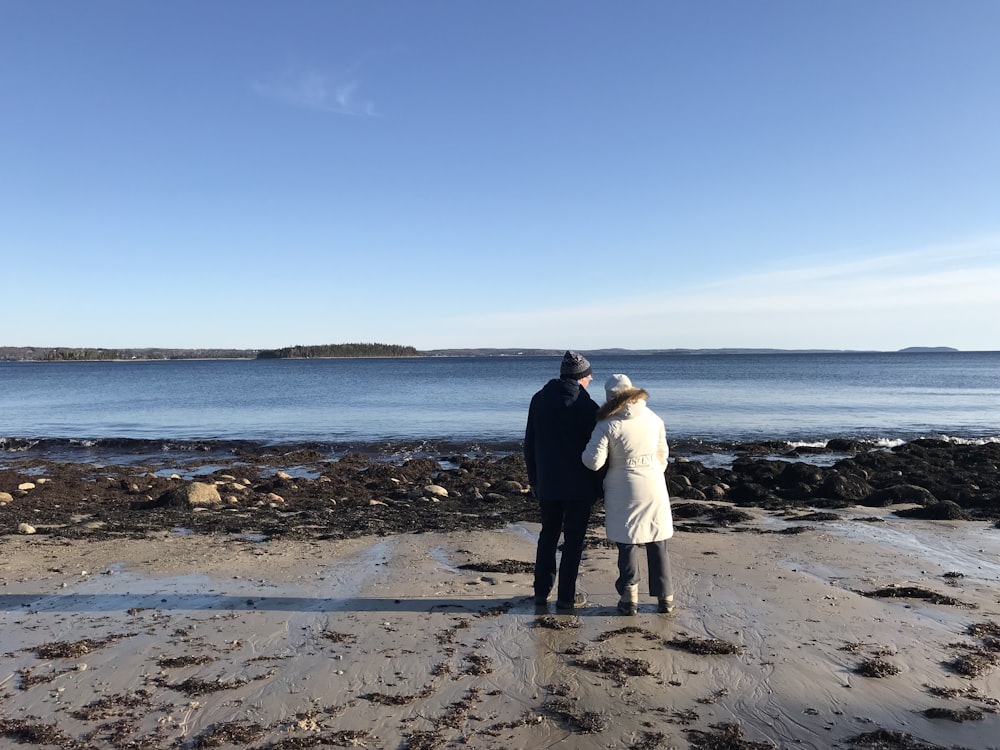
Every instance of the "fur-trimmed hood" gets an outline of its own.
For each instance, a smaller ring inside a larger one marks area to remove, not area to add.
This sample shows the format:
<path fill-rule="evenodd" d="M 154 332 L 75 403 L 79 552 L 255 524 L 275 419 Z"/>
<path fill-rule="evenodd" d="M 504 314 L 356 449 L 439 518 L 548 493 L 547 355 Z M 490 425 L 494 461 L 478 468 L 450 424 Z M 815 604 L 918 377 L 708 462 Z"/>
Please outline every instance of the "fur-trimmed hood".
<path fill-rule="evenodd" d="M 638 406 L 645 407 L 645 403 L 649 397 L 648 392 L 641 388 L 629 388 L 615 394 L 615 396 L 600 407 L 597 414 L 597 419 L 602 420 L 612 418 L 631 418 L 637 410 L 631 407 Z"/>

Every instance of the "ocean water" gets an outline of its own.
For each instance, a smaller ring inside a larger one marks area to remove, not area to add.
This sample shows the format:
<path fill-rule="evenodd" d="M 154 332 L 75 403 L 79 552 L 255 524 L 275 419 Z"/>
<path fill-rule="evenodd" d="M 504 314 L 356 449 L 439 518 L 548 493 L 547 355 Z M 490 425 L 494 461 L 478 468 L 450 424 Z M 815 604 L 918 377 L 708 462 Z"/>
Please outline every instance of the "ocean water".
<path fill-rule="evenodd" d="M 424 446 L 468 450 L 517 450 L 522 437 L 527 406 L 532 394 L 558 372 L 558 356 L 391 359 L 246 360 L 204 360 L 60 363 L 0 362 L 0 451 L 143 451 L 198 446 L 313 444 L 332 452 Z M 605 377 L 621 371 L 650 393 L 649 405 L 665 419 L 671 446 L 724 446 L 773 439 L 819 444 L 834 437 L 895 441 L 942 436 L 966 440 L 995 440 L 1000 434 L 1000 352 L 947 352 L 939 353 L 734 354 L 594 356 L 591 395 L 601 403 Z"/>

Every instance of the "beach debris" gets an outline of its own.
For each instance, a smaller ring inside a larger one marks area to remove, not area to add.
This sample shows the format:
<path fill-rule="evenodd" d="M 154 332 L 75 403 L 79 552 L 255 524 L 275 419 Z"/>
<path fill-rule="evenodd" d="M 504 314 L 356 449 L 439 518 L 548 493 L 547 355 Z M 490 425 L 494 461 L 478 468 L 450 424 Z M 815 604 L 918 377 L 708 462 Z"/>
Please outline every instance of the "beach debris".
<path fill-rule="evenodd" d="M 843 520 L 841 516 L 835 513 L 829 512 L 820 512 L 815 512 L 794 516 L 787 519 L 802 522 L 819 522 L 838 521 Z"/>
<path fill-rule="evenodd" d="M 272 671 L 252 679 L 248 678 L 241 678 L 225 681 L 220 678 L 213 680 L 203 680 L 195 677 L 191 677 L 179 683 L 165 685 L 165 687 L 175 690 L 191 697 L 226 690 L 239 688 L 253 681 L 266 679 L 274 675 Z"/>
<path fill-rule="evenodd" d="M 461 675 L 482 676 L 494 672 L 492 659 L 488 656 L 475 653 L 470 653 L 463 658 L 467 666 L 461 671 Z"/>
<path fill-rule="evenodd" d="M 196 737 L 192 745 L 193 750 L 206 750 L 228 744 L 241 745 L 257 741 L 264 736 L 266 728 L 259 724 L 251 723 L 235 722 L 223 722 L 210 725 L 206 730 Z"/>
<path fill-rule="evenodd" d="M 453 625 L 437 634 L 436 638 L 439 644 L 450 644 L 455 643 L 458 631 L 469 629 L 472 623 L 467 618 L 463 618 L 456 621 Z"/>
<path fill-rule="evenodd" d="M 900 667 L 880 657 L 863 660 L 855 669 L 855 673 L 868 677 L 877 678 L 882 678 L 899 674 L 902 671 Z"/>
<path fill-rule="evenodd" d="M 953 597 L 935 592 L 919 586 L 896 584 L 892 584 L 869 592 L 861 591 L 853 592 L 869 598 L 903 598 L 924 600 L 932 604 L 969 607 Z"/>
<path fill-rule="evenodd" d="M 18 687 L 21 691 L 26 691 L 37 685 L 50 683 L 61 675 L 71 672 L 76 671 L 75 667 L 56 670 L 45 673 L 38 673 L 34 670 L 30 668 L 25 668 L 19 669 L 16 673 L 19 678 Z"/>
<path fill-rule="evenodd" d="M 718 702 L 722 698 L 728 695 L 729 691 L 725 688 L 721 688 L 714 691 L 711 695 L 706 697 L 696 698 L 696 702 L 705 705 L 712 705 Z"/>
<path fill-rule="evenodd" d="M 992 671 L 1000 660 L 1000 656 L 995 652 L 973 647 L 968 652 L 957 657 L 947 664 L 948 668 L 960 675 L 971 678 L 980 677 Z"/>
<path fill-rule="evenodd" d="M 436 729 L 448 728 L 455 729 L 460 729 L 467 719 L 472 709 L 480 699 L 481 693 L 480 688 L 472 687 L 461 700 L 452 703 L 446 706 L 442 715 L 432 720 Z"/>
<path fill-rule="evenodd" d="M 476 572 L 491 573 L 518 574 L 532 574 L 534 570 L 534 563 L 532 562 L 505 559 L 492 563 L 468 563 L 457 566 L 461 570 L 467 570 Z"/>
<path fill-rule="evenodd" d="M 777 750 L 777 746 L 769 742 L 754 742 L 744 739 L 742 730 L 737 724 L 725 722 L 711 725 L 711 731 L 688 729 L 684 730 L 688 737 L 691 750 Z"/>
<path fill-rule="evenodd" d="M 446 740 L 440 732 L 436 730 L 427 730 L 425 731 L 417 731 L 403 736 L 406 741 L 405 746 L 406 750 L 435 750 L 446 745 Z"/>
<path fill-rule="evenodd" d="M 960 710 L 938 707 L 927 708 L 922 712 L 925 717 L 931 719 L 947 719 L 959 723 L 967 721 L 980 721 L 984 719 L 984 712 L 971 707 Z"/>
<path fill-rule="evenodd" d="M 157 660 L 157 665 L 163 668 L 178 668 L 190 666 L 202 665 L 216 661 L 215 657 L 207 655 L 186 655 L 178 657 L 169 657 L 162 654 Z"/>
<path fill-rule="evenodd" d="M 814 527 L 805 525 L 794 525 L 778 529 L 754 530 L 758 533 L 763 534 L 791 535 L 795 535 L 814 530 Z"/>
<path fill-rule="evenodd" d="M 575 665 L 612 678 L 620 685 L 626 685 L 628 677 L 649 676 L 653 674 L 649 662 L 641 659 L 625 657 L 602 656 L 595 659 L 578 659 L 574 661 Z"/>
<path fill-rule="evenodd" d="M 526 711 L 520 718 L 512 721 L 504 722 L 497 722 L 479 730 L 479 733 L 486 736 L 497 737 L 505 730 L 513 729 L 541 724 L 544 720 L 543 716 L 533 711 Z"/>
<path fill-rule="evenodd" d="M 871 732 L 861 734 L 847 740 L 848 743 L 862 750 L 965 750 L 962 748 L 954 745 L 948 748 L 918 740 L 911 735 L 907 733 L 880 728 Z"/>
<path fill-rule="evenodd" d="M 126 638 L 135 637 L 134 632 L 124 634 L 113 634 L 101 639 L 84 639 L 76 641 L 63 641 L 47 643 L 27 650 L 33 652 L 39 659 L 78 658 L 95 650 Z"/>
<path fill-rule="evenodd" d="M 551 615 L 546 615 L 535 618 L 530 627 L 557 630 L 562 630 L 580 628 L 581 624 L 578 620 L 559 617 Z"/>
<path fill-rule="evenodd" d="M 22 719 L 16 719 L 0 718 L 0 735 L 7 737 L 22 743 L 44 745 L 51 745 L 66 748 L 73 748 L 79 744 L 68 734 L 58 729 L 55 724 L 45 724 L 35 723 Z"/>
<path fill-rule="evenodd" d="M 130 715 L 134 709 L 147 707 L 151 705 L 152 695 L 146 689 L 140 689 L 134 692 L 105 696 L 77 709 L 70 711 L 70 715 L 81 721 L 90 721 L 103 720 L 117 716 Z"/>
<path fill-rule="evenodd" d="M 356 643 L 357 639 L 356 635 L 350 633 L 329 631 L 321 631 L 319 634 L 320 637 L 335 643 L 342 643 L 351 644 Z"/>
<path fill-rule="evenodd" d="M 587 734 L 601 732 L 607 728 L 607 721 L 598 713 L 594 711 L 578 711 L 572 700 L 564 697 L 556 697 L 548 700 L 541 706 L 544 712 L 566 723 L 572 731 Z"/>
<path fill-rule="evenodd" d="M 427 697 L 433 692 L 429 687 L 419 693 L 404 695 L 390 695 L 385 693 L 377 692 L 366 693 L 358 696 L 361 699 L 377 705 L 396 706 L 405 706 Z"/>
<path fill-rule="evenodd" d="M 628 746 L 627 750 L 654 750 L 666 746 L 667 737 L 664 733 L 656 732 L 644 731 L 639 739 Z"/>
<path fill-rule="evenodd" d="M 944 688 L 931 685 L 924 685 L 928 693 L 938 698 L 943 698 L 947 700 L 953 700 L 956 698 L 964 698 L 981 703 L 987 706 L 1000 706 L 1000 699 L 996 698 L 991 698 L 983 694 L 973 687 L 962 687 L 958 688 L 952 687 Z"/>
<path fill-rule="evenodd" d="M 1000 624 L 992 621 L 984 621 L 986 622 L 972 624 L 968 626 L 967 633 L 973 637 L 982 638 L 991 637 L 1000 638 Z"/>
<path fill-rule="evenodd" d="M 646 629 L 635 626 L 627 626 L 599 634 L 594 640 L 597 642 L 603 642 L 619 636 L 632 635 L 639 635 L 648 640 L 658 640 L 660 636 Z"/>
<path fill-rule="evenodd" d="M 710 638 L 684 637 L 676 637 L 664 641 L 664 645 L 699 655 L 728 655 L 739 654 L 741 651 L 740 647 L 732 643 L 718 639 Z"/>

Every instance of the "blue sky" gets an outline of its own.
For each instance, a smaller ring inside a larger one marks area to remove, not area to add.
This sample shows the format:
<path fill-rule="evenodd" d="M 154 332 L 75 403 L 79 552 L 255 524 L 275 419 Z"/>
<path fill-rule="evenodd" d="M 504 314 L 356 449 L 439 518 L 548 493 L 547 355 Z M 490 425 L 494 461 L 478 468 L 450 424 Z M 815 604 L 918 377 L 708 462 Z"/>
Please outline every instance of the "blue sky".
<path fill-rule="evenodd" d="M 612 2 L 248 0 L 0 0 L 0 271 L 3 305 L 0 346 L 257 347 L 366 341 L 413 345 L 421 349 L 475 346 L 566 348 L 774 347 L 889 350 L 918 345 L 1000 350 L 1000 2 L 919 0 Z"/>

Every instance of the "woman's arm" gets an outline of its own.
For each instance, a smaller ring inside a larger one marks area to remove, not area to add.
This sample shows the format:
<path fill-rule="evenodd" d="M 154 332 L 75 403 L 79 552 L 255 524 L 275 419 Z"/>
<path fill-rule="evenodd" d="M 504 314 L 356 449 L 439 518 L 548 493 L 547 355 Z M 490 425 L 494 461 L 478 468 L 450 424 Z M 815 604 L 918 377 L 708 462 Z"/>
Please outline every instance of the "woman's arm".
<path fill-rule="evenodd" d="M 606 421 L 601 421 L 596 425 L 589 441 L 582 455 L 582 460 L 585 466 L 593 471 L 599 470 L 605 463 L 607 459 L 608 447 L 608 427 L 609 423 Z"/>

